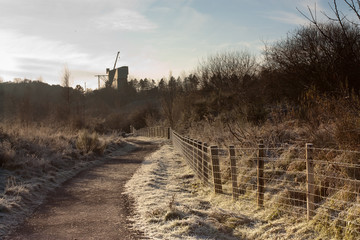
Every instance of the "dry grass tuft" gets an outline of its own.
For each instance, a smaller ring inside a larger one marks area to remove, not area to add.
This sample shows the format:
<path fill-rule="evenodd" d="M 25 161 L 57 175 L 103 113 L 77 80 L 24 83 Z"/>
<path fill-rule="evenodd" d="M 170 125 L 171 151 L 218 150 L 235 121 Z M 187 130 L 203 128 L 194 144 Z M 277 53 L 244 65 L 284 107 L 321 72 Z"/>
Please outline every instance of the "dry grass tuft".
<path fill-rule="evenodd" d="M 106 146 L 97 134 L 93 133 L 83 132 L 78 133 L 69 128 L 50 126 L 45 127 L 38 124 L 24 126 L 14 123 L 6 123 L 2 122 L 0 125 L 0 216 L 0 240 L 16 222 L 20 221 L 30 213 L 32 208 L 38 205 L 50 190 L 53 189 L 66 179 L 70 178 L 79 171 L 84 168 L 96 163 L 94 154 L 102 154 Z M 103 137 L 109 142 L 119 137 L 118 133 Z M 83 147 L 87 153 L 84 157 L 80 153 L 79 146 Z M 113 144 L 115 148 L 120 147 L 120 142 Z"/>
<path fill-rule="evenodd" d="M 82 130 L 81 132 L 80 130 L 76 143 L 77 150 L 78 149 L 84 153 L 88 153 L 92 152 L 99 155 L 103 154 L 104 151 L 106 147 L 106 143 L 101 142 L 96 132 L 91 133 L 87 130 Z"/>
<path fill-rule="evenodd" d="M 6 139 L 1 142 L 1 139 L 0 142 L 0 166 L 6 167 L 12 160 L 13 162 L 14 156 L 15 158 L 16 153 L 9 140 Z"/>

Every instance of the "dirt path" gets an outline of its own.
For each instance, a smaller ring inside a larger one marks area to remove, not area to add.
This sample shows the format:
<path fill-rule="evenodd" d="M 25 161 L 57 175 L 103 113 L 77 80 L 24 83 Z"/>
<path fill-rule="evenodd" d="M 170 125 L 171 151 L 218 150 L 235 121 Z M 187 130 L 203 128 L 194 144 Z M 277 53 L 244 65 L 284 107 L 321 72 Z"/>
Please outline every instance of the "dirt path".
<path fill-rule="evenodd" d="M 10 235 L 6 239 L 96 239 L 144 239 L 142 233 L 131 229 L 129 225 L 129 221 L 127 217 L 132 214 L 132 201 L 127 195 L 123 194 L 125 184 L 131 177 L 146 155 L 157 149 L 158 147 L 147 142 L 133 141 L 140 146 L 136 150 L 124 156 L 113 156 L 107 159 L 105 164 L 96 167 L 82 172 L 72 179 L 66 182 L 47 198 L 46 202 L 37 209 L 37 211 L 21 225 Z"/>

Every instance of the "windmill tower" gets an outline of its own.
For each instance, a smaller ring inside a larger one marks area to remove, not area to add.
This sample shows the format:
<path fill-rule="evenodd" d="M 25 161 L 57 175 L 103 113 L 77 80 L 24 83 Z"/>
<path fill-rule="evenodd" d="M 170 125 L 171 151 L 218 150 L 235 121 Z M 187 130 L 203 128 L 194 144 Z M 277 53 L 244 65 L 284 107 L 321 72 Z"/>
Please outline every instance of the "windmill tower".
<path fill-rule="evenodd" d="M 124 66 L 117 68 L 116 67 L 117 61 L 119 57 L 120 52 L 118 52 L 115 61 L 114 66 L 112 70 L 109 69 L 111 68 L 106 68 L 106 75 L 94 75 L 98 77 L 98 88 L 100 88 L 100 79 L 105 79 L 106 87 L 112 87 L 119 90 L 126 86 L 128 82 L 127 81 L 129 70 L 128 71 L 128 66 Z"/>

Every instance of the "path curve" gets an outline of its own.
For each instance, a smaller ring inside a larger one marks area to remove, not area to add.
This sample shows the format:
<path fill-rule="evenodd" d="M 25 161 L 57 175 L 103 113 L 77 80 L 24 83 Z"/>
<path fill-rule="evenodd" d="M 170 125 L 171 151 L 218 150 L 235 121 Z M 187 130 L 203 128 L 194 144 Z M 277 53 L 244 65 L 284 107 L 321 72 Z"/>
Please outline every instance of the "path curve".
<path fill-rule="evenodd" d="M 145 239 L 142 233 L 131 228 L 128 218 L 133 212 L 133 200 L 128 195 L 123 194 L 125 183 L 131 178 L 133 174 L 140 165 L 146 155 L 156 150 L 158 146 L 145 141 L 131 140 L 139 146 L 129 154 L 122 156 L 113 156 L 109 158 L 101 165 L 81 172 L 73 178 L 67 181 L 48 196 L 46 201 L 30 217 L 5 239 L 34 239 L 38 240 L 43 239 L 78 239 Z"/>

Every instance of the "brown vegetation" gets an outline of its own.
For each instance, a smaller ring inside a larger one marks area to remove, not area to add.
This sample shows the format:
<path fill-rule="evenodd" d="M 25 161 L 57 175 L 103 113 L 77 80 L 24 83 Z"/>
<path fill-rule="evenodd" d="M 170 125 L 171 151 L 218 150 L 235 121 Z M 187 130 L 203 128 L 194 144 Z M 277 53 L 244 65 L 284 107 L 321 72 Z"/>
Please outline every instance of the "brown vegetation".
<path fill-rule="evenodd" d="M 314 146 L 358 150 L 360 145 L 360 80 L 360 40 L 359 11 L 360 5 L 358 1 L 344 0 L 354 18 L 345 17 L 334 0 L 332 18 L 329 13 L 327 22 L 318 22 L 312 9 L 308 14 L 302 13 L 309 19 L 309 25 L 298 27 L 283 40 L 267 46 L 264 52 L 264 60 L 261 64 L 257 62 L 255 57 L 245 51 L 224 52 L 213 55 L 203 60 L 195 71 L 182 79 L 171 76 L 167 79 L 161 79 L 158 83 L 150 79 L 132 79 L 128 85 L 119 90 L 108 88 L 86 92 L 80 87 L 74 89 L 69 86 L 70 72 L 65 69 L 62 86 L 51 86 L 42 82 L 26 80 L 14 83 L 4 82 L 0 83 L 0 120 L 4 123 L 17 123 L 6 130 L 0 130 L 0 164 L 3 169 L 20 169 L 27 161 L 27 154 L 32 154 L 43 160 L 35 164 L 42 164 L 48 158 L 40 154 L 40 146 L 49 146 L 50 151 L 72 152 L 68 157 L 77 157 L 80 152 L 103 152 L 103 145 L 96 140 L 96 132 L 100 134 L 113 131 L 130 132 L 130 124 L 137 129 L 147 126 L 161 125 L 170 126 L 178 132 L 190 134 L 210 143 L 222 146 L 236 143 L 240 146 L 256 146 L 261 138 L 267 147 L 274 147 L 287 145 L 304 146 L 304 142 L 313 142 Z M 34 129 L 46 129 L 55 129 L 31 140 L 26 134 L 19 134 Z M 69 139 L 57 135 L 59 129 L 70 129 L 74 132 Z M 88 129 L 81 132 L 76 140 L 77 130 Z M 352 159 L 353 163 L 359 164 L 359 159 Z M 304 167 L 291 165 L 289 169 Z M 52 144 L 61 145 L 54 149 Z M 20 135 L 26 139 L 16 138 Z"/>

